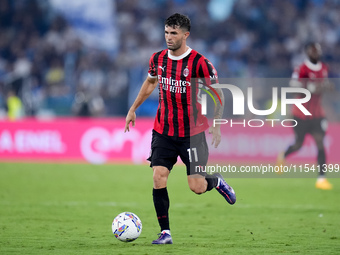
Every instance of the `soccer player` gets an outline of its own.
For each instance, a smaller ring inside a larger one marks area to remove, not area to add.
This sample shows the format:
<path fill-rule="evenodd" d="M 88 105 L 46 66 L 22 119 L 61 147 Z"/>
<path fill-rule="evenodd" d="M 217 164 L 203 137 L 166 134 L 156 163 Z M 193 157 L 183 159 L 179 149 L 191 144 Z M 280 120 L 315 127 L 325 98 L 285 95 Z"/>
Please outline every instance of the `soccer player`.
<path fill-rule="evenodd" d="M 327 90 L 333 87 L 328 80 L 328 70 L 326 65 L 320 61 L 321 53 L 321 46 L 317 43 L 308 43 L 305 47 L 307 58 L 304 63 L 293 72 L 292 79 L 289 85 L 294 86 L 303 87 L 307 89 L 311 92 L 311 99 L 303 105 L 312 114 L 308 116 L 304 115 L 294 104 L 292 111 L 293 117 L 298 123 L 294 128 L 295 136 L 295 143 L 289 147 L 286 151 L 279 154 L 278 159 L 278 165 L 284 164 L 285 158 L 297 151 L 301 148 L 306 135 L 309 134 L 314 138 L 318 150 L 317 161 L 320 171 L 316 184 L 316 188 L 326 190 L 332 189 L 332 186 L 325 177 L 325 170 L 323 166 L 326 162 L 326 155 L 324 145 L 324 140 L 327 124 L 322 106 L 322 93 Z"/>
<path fill-rule="evenodd" d="M 129 131 L 129 124 L 135 125 L 136 115 L 134 111 L 146 100 L 159 83 L 159 104 L 153 128 L 151 147 L 151 155 L 148 159 L 153 170 L 153 201 L 161 232 L 158 239 L 154 240 L 151 244 L 172 244 L 169 222 L 169 199 L 167 189 L 167 182 L 170 172 L 179 155 L 187 169 L 187 178 L 190 189 L 197 194 L 201 194 L 214 188 L 231 204 L 236 203 L 236 196 L 234 191 L 225 181 L 219 173 L 210 175 L 202 171 L 195 172 L 190 169 L 191 160 L 199 166 L 206 166 L 208 158 L 208 148 L 204 131 L 209 127 L 207 118 L 201 114 L 201 106 L 199 99 L 200 84 L 196 81 L 200 78 L 213 93 L 215 97 L 220 99 L 220 103 L 215 106 L 214 118 L 222 119 L 224 95 L 221 89 L 209 86 L 217 82 L 217 73 L 212 64 L 201 54 L 187 46 L 186 41 L 190 33 L 190 21 L 187 16 L 176 13 L 168 18 L 165 23 L 165 37 L 167 49 L 155 53 L 150 57 L 148 76 L 144 82 L 135 101 L 131 107 L 126 117 L 125 131 Z M 212 143 L 216 148 L 221 140 L 220 126 L 210 127 L 209 133 L 213 135 Z"/>

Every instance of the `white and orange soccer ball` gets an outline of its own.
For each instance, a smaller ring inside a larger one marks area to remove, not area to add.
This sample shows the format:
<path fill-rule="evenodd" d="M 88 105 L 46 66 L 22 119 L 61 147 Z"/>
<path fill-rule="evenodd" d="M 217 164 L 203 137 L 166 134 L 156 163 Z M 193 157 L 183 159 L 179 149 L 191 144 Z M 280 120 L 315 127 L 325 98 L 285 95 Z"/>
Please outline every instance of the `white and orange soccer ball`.
<path fill-rule="evenodd" d="M 112 225 L 112 231 L 115 237 L 119 240 L 125 242 L 130 242 L 136 240 L 140 235 L 142 231 L 142 223 L 138 216 L 136 214 L 129 212 L 123 212 L 114 218 Z"/>

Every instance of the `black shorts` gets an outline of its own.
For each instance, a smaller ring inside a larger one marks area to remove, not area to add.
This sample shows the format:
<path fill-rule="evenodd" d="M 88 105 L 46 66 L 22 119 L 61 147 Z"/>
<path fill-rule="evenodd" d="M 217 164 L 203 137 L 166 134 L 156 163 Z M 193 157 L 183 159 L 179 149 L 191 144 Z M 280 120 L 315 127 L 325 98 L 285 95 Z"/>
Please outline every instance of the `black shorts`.
<path fill-rule="evenodd" d="M 320 134 L 324 136 L 326 132 L 327 128 L 327 120 L 323 118 L 307 119 L 305 120 L 294 117 L 298 124 L 294 127 L 294 131 L 296 136 L 296 139 L 299 140 L 303 141 L 306 134 Z"/>
<path fill-rule="evenodd" d="M 200 174 L 205 175 L 204 171 L 197 171 L 197 166 L 203 167 L 206 166 L 208 159 L 208 146 L 206 140 L 205 133 L 203 132 L 191 137 L 175 137 L 163 135 L 153 130 L 152 136 L 151 149 L 151 153 L 148 159 L 151 162 L 150 167 L 157 166 L 162 166 L 166 167 L 170 171 L 173 167 L 173 166 L 177 161 L 177 157 L 180 156 L 181 160 L 186 166 L 187 171 L 187 175 L 196 174 Z"/>

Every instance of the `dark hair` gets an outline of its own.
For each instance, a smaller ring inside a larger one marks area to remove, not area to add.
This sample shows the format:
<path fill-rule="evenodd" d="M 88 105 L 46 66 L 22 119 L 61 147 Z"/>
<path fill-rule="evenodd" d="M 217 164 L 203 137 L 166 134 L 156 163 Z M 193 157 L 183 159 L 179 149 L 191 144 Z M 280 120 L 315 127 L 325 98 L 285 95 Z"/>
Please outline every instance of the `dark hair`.
<path fill-rule="evenodd" d="M 307 51 L 310 47 L 315 46 L 319 43 L 312 41 L 311 42 L 307 42 L 304 47 L 304 50 Z"/>
<path fill-rule="evenodd" d="M 165 21 L 165 25 L 168 26 L 175 28 L 177 26 L 179 26 L 179 28 L 184 29 L 188 31 L 190 31 L 191 25 L 190 19 L 185 15 L 179 14 L 180 13 L 176 13 L 172 15 Z"/>

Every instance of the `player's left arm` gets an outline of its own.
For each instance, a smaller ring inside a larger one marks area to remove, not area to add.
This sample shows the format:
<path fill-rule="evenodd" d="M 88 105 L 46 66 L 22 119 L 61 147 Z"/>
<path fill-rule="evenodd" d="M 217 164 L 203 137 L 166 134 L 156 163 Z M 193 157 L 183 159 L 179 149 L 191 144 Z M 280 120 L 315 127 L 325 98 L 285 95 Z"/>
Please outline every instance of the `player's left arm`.
<path fill-rule="evenodd" d="M 328 78 L 324 78 L 323 81 L 321 81 L 319 86 L 317 86 L 314 92 L 314 94 L 321 94 L 327 91 L 331 91 L 335 89 L 334 83 L 331 82 Z"/>
<path fill-rule="evenodd" d="M 321 87 L 321 93 L 328 91 L 333 91 L 335 88 L 335 84 L 329 79 L 328 74 L 328 67 L 326 64 L 324 67 L 324 76 L 326 77 L 324 77 L 320 87 Z"/>
<path fill-rule="evenodd" d="M 213 96 L 216 102 L 217 102 L 214 109 L 214 119 L 222 119 L 224 108 L 224 96 L 223 92 L 221 88 L 215 88 L 215 90 L 217 94 L 213 93 Z M 213 138 L 212 143 L 216 149 L 217 148 L 221 141 L 221 137 L 220 124 L 215 124 L 215 125 L 210 127 L 209 130 L 209 134 L 212 134 Z M 222 105 L 221 103 L 222 101 Z"/>
<path fill-rule="evenodd" d="M 211 64 L 209 60 L 205 59 L 202 62 L 201 66 L 201 70 L 200 70 L 205 78 L 205 84 L 208 88 L 208 89 L 212 90 L 212 94 L 216 103 L 215 105 L 214 112 L 214 119 L 221 119 L 223 115 L 224 105 L 224 96 L 223 92 L 221 88 L 217 88 L 216 86 L 218 83 L 218 77 L 217 72 L 213 65 Z M 212 134 L 213 138 L 212 141 L 212 145 L 216 148 L 217 148 L 221 141 L 221 133 L 220 128 L 221 128 L 220 124 L 214 124 L 216 125 L 210 127 L 209 130 L 209 134 Z"/>
<path fill-rule="evenodd" d="M 321 78 L 319 78 L 315 81 L 317 82 L 310 82 L 310 84 L 307 83 L 307 89 L 312 86 L 313 90 L 310 90 L 312 94 L 322 94 L 327 91 L 331 91 L 334 90 L 335 86 L 334 85 L 328 77 L 328 68 L 327 66 L 323 64 L 323 71 L 322 69 L 323 77 Z M 317 86 L 313 83 L 317 83 L 318 84 Z"/>

